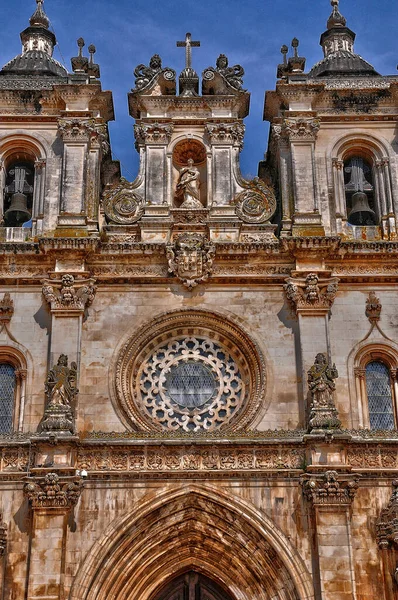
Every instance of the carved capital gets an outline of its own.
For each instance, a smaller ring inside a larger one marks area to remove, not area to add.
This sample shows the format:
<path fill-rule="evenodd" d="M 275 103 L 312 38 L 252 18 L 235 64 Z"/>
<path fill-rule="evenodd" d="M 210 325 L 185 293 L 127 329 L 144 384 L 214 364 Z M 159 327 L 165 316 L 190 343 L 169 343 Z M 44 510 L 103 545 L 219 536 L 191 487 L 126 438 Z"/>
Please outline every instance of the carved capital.
<path fill-rule="evenodd" d="M 37 160 L 36 160 L 34 164 L 36 171 L 39 171 L 45 168 L 46 164 L 46 160 L 45 158 L 41 158 Z"/>
<path fill-rule="evenodd" d="M 3 516 L 1 514 L 0 517 L 0 557 L 4 556 L 5 554 L 7 543 L 7 526 L 3 520 Z"/>
<path fill-rule="evenodd" d="M 319 119 L 311 118 L 292 118 L 288 119 L 284 119 L 282 123 L 273 125 L 273 133 L 277 140 L 282 138 L 291 141 L 289 142 L 306 141 L 311 142 L 316 140 L 320 127 L 320 123 Z"/>
<path fill-rule="evenodd" d="M 200 283 L 206 281 L 212 272 L 213 262 L 215 255 L 215 246 L 201 234 L 188 233 L 180 236 L 175 240 L 173 244 L 168 244 L 166 249 L 169 269 L 169 272 L 173 274 L 180 279 L 185 286 L 191 289 Z"/>
<path fill-rule="evenodd" d="M 321 279 L 316 273 L 311 273 L 305 278 L 288 278 L 284 286 L 286 297 L 293 311 L 299 313 L 328 313 L 332 306 L 337 294 L 339 280 L 336 278 L 329 278 Z"/>
<path fill-rule="evenodd" d="M 394 480 L 392 483 L 393 491 L 389 503 L 382 511 L 376 525 L 376 531 L 377 541 L 380 549 L 385 549 L 393 546 L 398 550 L 398 480 Z"/>
<path fill-rule="evenodd" d="M 77 142 L 88 143 L 90 140 L 92 135 L 97 133 L 95 126 L 95 120 L 93 119 L 82 120 L 78 119 L 59 119 L 58 124 L 58 132 L 65 142 Z"/>
<path fill-rule="evenodd" d="M 245 125 L 239 121 L 234 123 L 211 123 L 207 124 L 206 129 L 211 145 L 232 145 L 237 146 L 241 151 L 243 148 L 243 143 L 245 131 Z"/>
<path fill-rule="evenodd" d="M 344 161 L 340 159 L 337 158 L 333 158 L 332 161 L 333 167 L 338 171 L 342 171 L 344 167 Z"/>
<path fill-rule="evenodd" d="M 375 292 L 371 291 L 366 301 L 366 309 L 365 313 L 370 322 L 373 324 L 377 323 L 380 319 L 382 308 L 379 298 L 376 296 Z"/>
<path fill-rule="evenodd" d="M 14 301 L 12 300 L 9 292 L 5 292 L 3 299 L 0 302 L 0 324 L 8 324 L 11 320 L 14 313 Z"/>
<path fill-rule="evenodd" d="M 161 124 L 158 123 L 148 124 L 141 123 L 134 126 L 134 132 L 137 146 L 149 144 L 156 144 L 165 145 L 169 144 L 175 126 L 171 123 Z"/>
<path fill-rule="evenodd" d="M 328 471 L 321 474 L 307 475 L 303 477 L 302 482 L 303 491 L 305 498 L 315 506 L 349 506 L 354 499 L 358 488 L 358 477 L 350 474 L 339 474 L 335 471 Z"/>
<path fill-rule="evenodd" d="M 43 477 L 35 477 L 27 478 L 24 488 L 24 493 L 33 509 L 56 509 L 65 511 L 69 511 L 72 507 L 76 505 L 80 497 L 83 487 L 83 481 L 81 477 L 64 477 L 60 478 L 56 473 L 50 473 Z"/>
<path fill-rule="evenodd" d="M 95 279 L 83 280 L 75 280 L 74 276 L 70 274 L 64 274 L 61 280 L 44 280 L 43 283 L 42 293 L 48 303 L 50 304 L 52 312 L 59 311 L 83 311 L 91 305 L 94 300 L 96 292 Z"/>
<path fill-rule="evenodd" d="M 358 379 L 364 380 L 366 375 L 366 369 L 358 367 L 355 367 L 354 371 L 355 377 L 360 378 Z"/>

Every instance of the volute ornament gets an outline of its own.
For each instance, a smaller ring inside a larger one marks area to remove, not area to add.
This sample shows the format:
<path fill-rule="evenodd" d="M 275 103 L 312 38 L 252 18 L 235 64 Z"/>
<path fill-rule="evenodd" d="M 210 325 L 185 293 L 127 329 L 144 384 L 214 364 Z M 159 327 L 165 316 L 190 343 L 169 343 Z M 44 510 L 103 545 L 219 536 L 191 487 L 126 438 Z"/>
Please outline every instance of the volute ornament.
<path fill-rule="evenodd" d="M 177 276 L 188 289 L 192 289 L 202 282 L 206 281 L 209 277 L 211 273 L 215 254 L 215 246 L 201 234 L 188 233 L 180 236 L 175 240 L 174 244 L 168 244 L 166 249 L 169 268 L 169 272 Z"/>
<path fill-rule="evenodd" d="M 244 183 L 246 189 L 237 195 L 233 201 L 236 206 L 236 214 L 244 223 L 263 223 L 267 221 L 272 217 L 276 210 L 276 198 L 273 190 L 257 177 L 252 180 Z"/>
<path fill-rule="evenodd" d="M 130 225 L 135 223 L 143 216 L 144 210 L 144 200 L 135 190 L 135 186 L 122 177 L 118 185 L 106 189 L 103 195 L 103 208 L 106 216 L 109 222 L 124 225 Z"/>
<path fill-rule="evenodd" d="M 210 67 L 203 72 L 203 79 L 206 81 L 210 81 L 214 79 L 216 72 L 220 75 L 228 85 L 236 90 L 241 90 L 243 85 L 244 68 L 240 65 L 234 65 L 233 67 L 229 67 L 229 62 L 227 56 L 223 54 L 220 54 L 216 62 L 216 68 Z"/>
<path fill-rule="evenodd" d="M 135 82 L 135 87 L 134 91 L 142 91 L 152 85 L 160 74 L 163 74 L 164 79 L 168 81 L 175 81 L 176 77 L 176 74 L 174 70 L 167 67 L 162 69 L 162 59 L 157 53 L 151 57 L 149 66 L 142 64 L 138 65 L 134 70 Z"/>

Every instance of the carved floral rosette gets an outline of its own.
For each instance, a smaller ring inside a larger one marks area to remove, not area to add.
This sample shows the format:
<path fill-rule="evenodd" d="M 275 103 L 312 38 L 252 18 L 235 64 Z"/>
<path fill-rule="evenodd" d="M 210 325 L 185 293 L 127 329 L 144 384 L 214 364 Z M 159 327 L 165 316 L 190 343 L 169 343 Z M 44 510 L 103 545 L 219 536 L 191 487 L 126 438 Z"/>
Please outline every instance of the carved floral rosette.
<path fill-rule="evenodd" d="M 194 288 L 200 283 L 206 281 L 209 277 L 211 273 L 215 254 L 215 246 L 203 235 L 192 233 L 188 233 L 180 236 L 175 240 L 173 244 L 168 244 L 166 250 L 169 268 L 169 272 L 172 273 L 180 279 L 184 285 L 190 289 Z"/>
<path fill-rule="evenodd" d="M 83 480 L 80 476 L 60 478 L 56 473 L 49 473 L 43 478 L 28 478 L 24 487 L 24 493 L 33 509 L 55 509 L 67 511 L 77 504 L 80 497 L 83 486 Z"/>
<path fill-rule="evenodd" d="M 107 188 L 103 194 L 102 200 L 105 214 L 109 222 L 121 225 L 130 225 L 135 223 L 143 217 L 144 209 L 144 200 L 135 190 L 134 183 L 129 183 L 126 179 L 121 178 L 119 184 L 113 187 Z"/>
<path fill-rule="evenodd" d="M 164 314 L 151 321 L 139 331 L 133 333 L 116 353 L 111 373 L 111 388 L 115 406 L 119 407 L 121 418 L 129 428 L 147 431 L 179 431 L 189 433 L 222 430 L 233 431 L 247 428 L 258 415 L 265 387 L 265 366 L 263 356 L 255 343 L 239 328 L 222 315 L 202 310 L 181 311 Z"/>
<path fill-rule="evenodd" d="M 273 190 L 257 177 L 251 181 L 244 184 L 246 189 L 237 195 L 233 202 L 236 206 L 236 214 L 243 222 L 251 224 L 260 224 L 270 220 L 276 210 L 276 198 Z"/>

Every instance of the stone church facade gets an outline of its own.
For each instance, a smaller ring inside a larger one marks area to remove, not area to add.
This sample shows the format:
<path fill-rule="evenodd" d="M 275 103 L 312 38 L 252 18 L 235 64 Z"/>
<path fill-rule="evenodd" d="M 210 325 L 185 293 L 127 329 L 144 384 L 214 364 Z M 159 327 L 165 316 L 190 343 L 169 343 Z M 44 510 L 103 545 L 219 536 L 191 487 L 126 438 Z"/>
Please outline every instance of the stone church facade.
<path fill-rule="evenodd" d="M 112 93 L 102 89 L 93 45 L 85 52 L 82 38 L 70 73 L 51 56 L 56 42 L 41 0 L 21 36 L 23 51 L 0 70 L 0 599 L 9 600 L 393 600 L 398 598 L 398 391 L 397 290 L 398 268 L 398 76 L 382 76 L 353 50 L 355 37 L 335 1 L 322 39 L 323 59 L 307 71 L 294 39 L 291 52 L 283 45 L 275 90 L 266 93 L 264 120 L 271 122 L 268 151 L 255 179 L 244 180 L 238 166 L 251 95 L 244 88 L 242 66 L 231 66 L 223 53 L 200 77 L 193 68 L 196 43 L 189 33 L 178 45 L 185 50 L 185 67 L 179 76 L 156 55 L 135 70 L 135 86 L 128 97 L 141 164 L 134 182 L 121 178 L 119 162 L 112 160 L 107 124 L 114 119 Z"/>

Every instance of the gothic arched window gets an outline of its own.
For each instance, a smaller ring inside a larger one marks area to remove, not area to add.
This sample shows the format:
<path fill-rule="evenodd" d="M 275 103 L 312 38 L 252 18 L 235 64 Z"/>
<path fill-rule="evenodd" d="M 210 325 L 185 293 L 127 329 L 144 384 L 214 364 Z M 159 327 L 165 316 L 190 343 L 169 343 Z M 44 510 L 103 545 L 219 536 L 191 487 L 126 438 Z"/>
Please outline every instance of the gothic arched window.
<path fill-rule="evenodd" d="M 371 429 L 381 430 L 382 429 L 389 430 L 394 429 L 395 425 L 393 401 L 393 395 L 391 377 L 389 368 L 381 360 L 375 360 L 368 363 L 366 367 L 366 388 L 368 401 L 369 423 Z"/>
<path fill-rule="evenodd" d="M 14 427 L 15 398 L 17 385 L 16 371 L 15 367 L 8 363 L 0 363 L 0 434 L 4 434 L 11 433 Z"/>
<path fill-rule="evenodd" d="M 379 222 L 379 218 L 374 193 L 373 171 L 372 164 L 360 156 L 351 156 L 349 159 L 344 161 L 344 184 L 346 203 L 348 222 L 353 225 L 360 226 L 376 226 Z"/>

